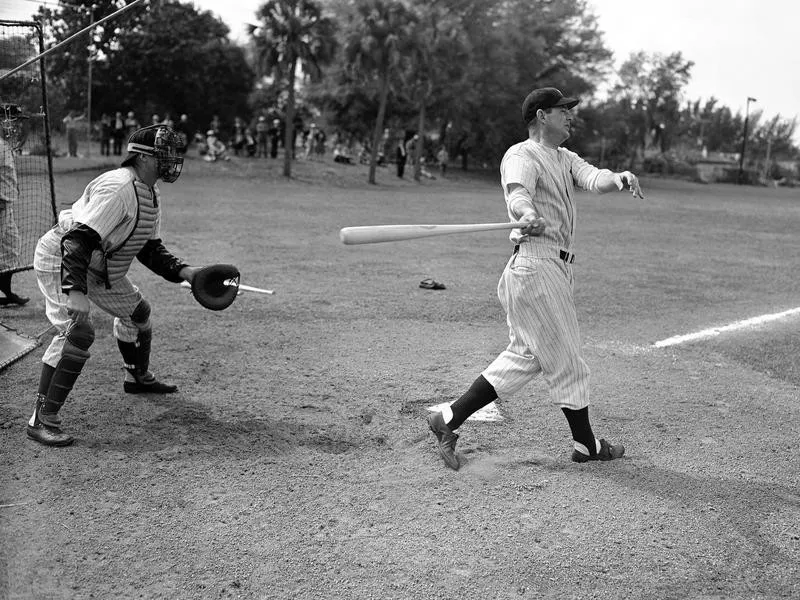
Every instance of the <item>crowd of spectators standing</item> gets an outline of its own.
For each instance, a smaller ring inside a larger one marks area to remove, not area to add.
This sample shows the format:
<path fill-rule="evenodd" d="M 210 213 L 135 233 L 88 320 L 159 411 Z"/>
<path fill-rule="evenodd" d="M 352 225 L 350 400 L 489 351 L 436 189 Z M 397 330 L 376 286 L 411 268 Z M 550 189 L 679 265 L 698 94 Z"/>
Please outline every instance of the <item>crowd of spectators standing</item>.
<path fill-rule="evenodd" d="M 261 159 L 277 159 L 284 148 L 285 122 L 275 111 L 265 111 L 249 121 L 239 116 L 234 117 L 215 115 L 206 123 L 193 121 L 188 114 L 180 114 L 176 120 L 169 114 L 153 114 L 141 120 L 130 110 L 102 114 L 98 122 L 92 123 L 93 139 L 99 142 L 100 154 L 104 156 L 123 156 L 127 139 L 133 131 L 145 125 L 163 123 L 175 129 L 181 140 L 179 152 L 185 155 L 191 150 L 206 161 L 229 160 L 233 157 Z M 306 121 L 298 114 L 294 120 L 294 138 L 291 150 L 293 159 L 300 157 L 306 160 L 323 160 L 330 155 L 334 162 L 345 164 L 368 164 L 371 159 L 371 140 L 338 130 L 328 131 L 314 120 Z M 448 146 L 423 137 L 413 130 L 393 130 L 385 128 L 377 154 L 378 166 L 394 165 L 398 177 L 403 178 L 416 172 L 417 146 L 421 146 L 419 170 L 423 176 L 433 177 L 426 166 L 437 165 L 441 177 L 446 175 L 451 155 Z M 67 155 L 77 158 L 81 131 L 85 134 L 87 122 L 85 114 L 71 111 L 62 119 L 67 140 Z M 465 140 L 455 140 L 453 156 L 461 156 Z"/>

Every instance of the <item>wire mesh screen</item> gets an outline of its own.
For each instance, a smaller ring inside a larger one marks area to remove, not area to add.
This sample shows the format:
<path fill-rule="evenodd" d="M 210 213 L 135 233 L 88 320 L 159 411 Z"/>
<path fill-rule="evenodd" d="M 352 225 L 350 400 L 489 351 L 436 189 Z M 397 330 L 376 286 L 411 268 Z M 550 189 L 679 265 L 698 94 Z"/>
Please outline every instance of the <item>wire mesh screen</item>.
<path fill-rule="evenodd" d="M 0 272 L 11 272 L 31 268 L 35 246 L 40 236 L 54 224 L 56 218 L 45 78 L 41 61 L 36 61 L 14 73 L 13 70 L 44 51 L 40 25 L 34 22 L 0 21 L 0 120 Z"/>

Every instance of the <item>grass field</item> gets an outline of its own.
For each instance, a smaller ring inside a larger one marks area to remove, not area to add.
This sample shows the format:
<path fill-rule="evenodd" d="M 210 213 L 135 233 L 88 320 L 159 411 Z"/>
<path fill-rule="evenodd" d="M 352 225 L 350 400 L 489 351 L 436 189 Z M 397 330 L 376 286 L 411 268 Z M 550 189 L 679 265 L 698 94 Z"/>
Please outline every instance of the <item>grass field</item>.
<path fill-rule="evenodd" d="M 504 205 L 494 175 L 454 174 L 417 184 L 380 169 L 377 186 L 366 185 L 366 167 L 300 162 L 290 183 L 280 176 L 281 161 L 213 163 L 189 160 L 177 184 L 163 184 L 166 246 L 195 263 L 237 263 L 246 284 L 277 290 L 273 297 L 244 294 L 225 312 L 206 312 L 183 290 L 135 266 L 131 276 L 154 305 L 154 369 L 180 392 L 163 398 L 126 396 L 109 317 L 94 313 L 97 336 L 90 361 L 63 411 L 65 428 L 78 439 L 70 449 L 47 449 L 25 439 L 25 422 L 31 411 L 43 346 L 0 374 L 0 598 L 526 599 L 543 598 L 739 599 L 800 597 L 800 509 L 798 317 L 669 348 L 653 348 L 657 340 L 799 306 L 800 195 L 794 191 L 644 179 L 645 201 L 622 194 L 579 197 L 575 294 L 587 360 L 593 372 L 592 413 L 596 433 L 628 447 L 624 460 L 582 466 L 571 463 L 568 425 L 540 382 L 499 403 L 502 423 L 467 422 L 457 448 L 465 465 L 456 473 L 443 467 L 424 419 L 428 406 L 456 399 L 508 340 L 495 286 L 511 249 L 503 231 L 364 246 L 343 246 L 337 237 L 340 227 L 366 224 L 504 221 Z M 36 298 L 25 308 L 0 310 L 0 320 L 31 335 L 48 327 L 32 273 L 14 276 L 20 290 Z M 58 199 L 66 205 L 97 171 L 67 172 L 63 165 L 57 177 Z M 446 284 L 446 291 L 420 290 L 418 283 L 428 276 Z"/>

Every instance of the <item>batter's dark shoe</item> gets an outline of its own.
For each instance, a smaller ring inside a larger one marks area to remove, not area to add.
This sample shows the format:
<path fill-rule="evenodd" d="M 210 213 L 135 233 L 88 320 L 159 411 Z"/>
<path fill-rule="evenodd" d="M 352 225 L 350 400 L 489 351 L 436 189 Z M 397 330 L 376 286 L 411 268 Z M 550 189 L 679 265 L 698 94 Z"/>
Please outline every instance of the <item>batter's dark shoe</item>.
<path fill-rule="evenodd" d="M 427 419 L 430 429 L 436 436 L 438 442 L 437 446 L 440 454 L 446 465 L 454 470 L 458 470 L 460 466 L 459 461 L 455 453 L 455 446 L 459 436 L 452 431 L 445 423 L 441 412 L 438 412 L 430 414 Z"/>
<path fill-rule="evenodd" d="M 75 441 L 73 437 L 65 433 L 59 427 L 51 427 L 39 422 L 33 426 L 29 424 L 27 427 L 27 437 L 40 443 L 47 446 L 61 447 L 71 445 Z"/>
<path fill-rule="evenodd" d="M 601 448 L 599 452 L 593 456 L 589 456 L 582 453 L 577 450 L 573 450 L 572 457 L 572 461 L 575 462 L 582 463 L 590 461 L 608 461 L 621 458 L 624 454 L 625 450 L 623 444 L 611 445 L 606 440 L 602 439 L 600 440 Z"/>
<path fill-rule="evenodd" d="M 166 384 L 160 382 L 153 378 L 152 381 L 124 381 L 123 387 L 126 393 L 135 394 L 144 394 L 148 393 L 159 394 L 167 394 L 176 392 L 178 388 L 174 385 Z"/>

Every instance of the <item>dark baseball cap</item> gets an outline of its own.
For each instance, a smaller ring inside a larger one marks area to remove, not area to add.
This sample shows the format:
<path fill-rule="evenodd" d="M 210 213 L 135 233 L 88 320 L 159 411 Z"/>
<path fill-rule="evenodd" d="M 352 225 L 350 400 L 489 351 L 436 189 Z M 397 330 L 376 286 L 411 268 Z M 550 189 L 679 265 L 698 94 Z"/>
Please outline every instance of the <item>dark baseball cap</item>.
<path fill-rule="evenodd" d="M 158 126 L 150 126 L 136 130 L 132 133 L 128 140 L 127 148 L 128 154 L 120 165 L 125 166 L 132 164 L 135 160 L 137 154 L 144 154 L 150 156 L 154 155 L 155 151 L 155 139 Z"/>
<path fill-rule="evenodd" d="M 532 90 L 525 99 L 522 105 L 522 114 L 524 122 L 528 124 L 535 118 L 537 110 L 541 109 L 545 110 L 556 107 L 572 108 L 579 103 L 579 99 L 564 97 L 561 91 L 555 88 L 549 87 Z"/>

